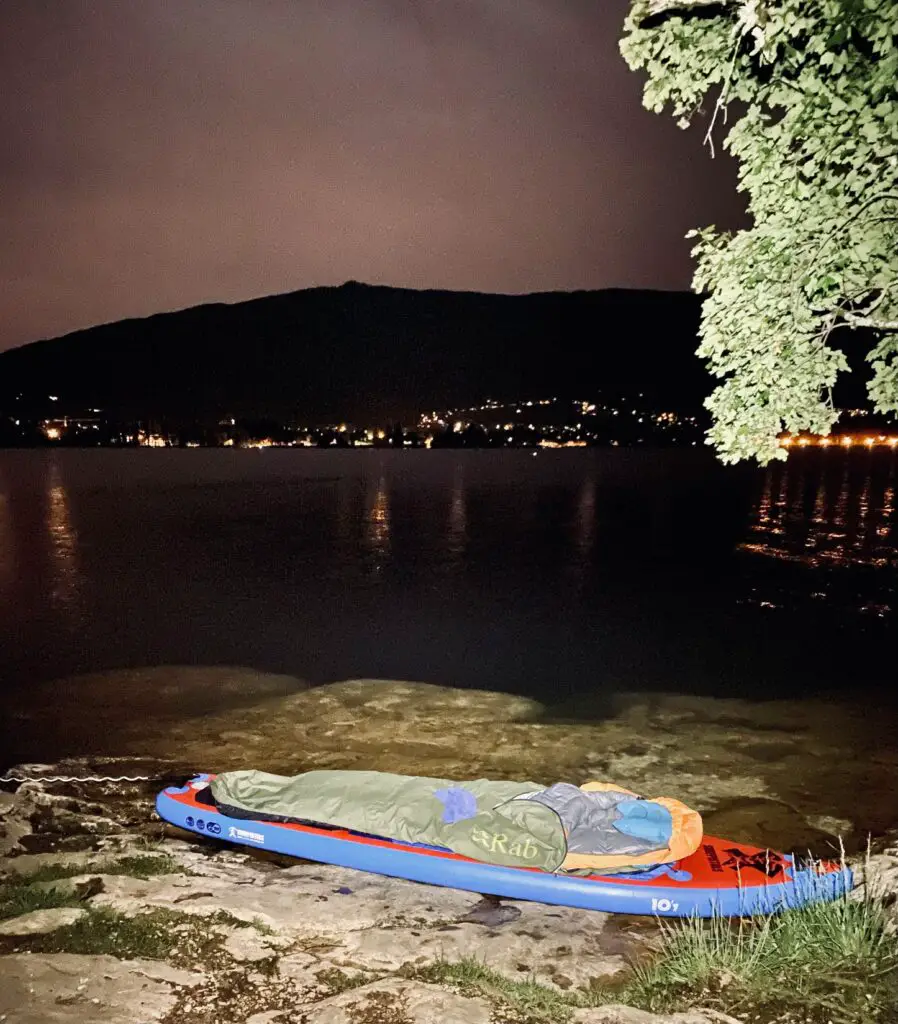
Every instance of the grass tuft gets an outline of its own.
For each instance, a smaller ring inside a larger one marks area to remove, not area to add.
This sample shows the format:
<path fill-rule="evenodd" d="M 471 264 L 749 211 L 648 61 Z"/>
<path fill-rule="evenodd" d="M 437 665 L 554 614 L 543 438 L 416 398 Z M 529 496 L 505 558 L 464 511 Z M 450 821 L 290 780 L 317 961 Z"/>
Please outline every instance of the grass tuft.
<path fill-rule="evenodd" d="M 40 938 L 37 944 L 42 953 L 72 953 L 91 956 L 109 955 L 122 959 L 168 960 L 186 937 L 179 928 L 182 923 L 182 915 L 162 910 L 130 917 L 108 908 L 91 908 L 86 915 L 71 925 L 56 930 Z"/>
<path fill-rule="evenodd" d="M 214 968 L 230 966 L 232 959 L 223 947 L 227 937 L 226 927 L 238 920 L 223 912 L 206 916 L 187 914 L 161 908 L 130 916 L 108 907 L 86 907 L 86 914 L 70 925 L 59 928 L 45 935 L 27 937 L 22 944 L 32 952 L 49 953 L 70 953 L 91 956 L 109 955 L 121 959 L 144 959 L 166 961 L 179 966 L 192 967 L 200 964 Z M 246 922 L 238 922 L 243 926 L 254 927 Z"/>
<path fill-rule="evenodd" d="M 660 922 L 662 949 L 652 960 L 634 966 L 628 979 L 593 988 L 559 992 L 532 979 L 512 981 L 473 958 L 424 966 L 407 965 L 406 974 L 424 981 L 450 985 L 465 993 L 484 995 L 517 1021 L 539 1024 L 560 1024 L 570 1019 L 574 1010 L 614 1002 L 664 1014 L 701 1005 L 761 1024 L 898 1024 L 898 935 L 890 923 L 883 895 L 866 889 L 860 899 L 858 893 L 767 916 L 742 919 L 715 918 Z"/>
<path fill-rule="evenodd" d="M 429 983 L 451 985 L 464 994 L 478 994 L 514 1010 L 517 1020 L 560 1024 L 570 1019 L 575 1008 L 599 1004 L 599 996 L 578 992 L 562 993 L 539 983 L 535 979 L 511 980 L 475 958 L 465 958 L 457 962 L 439 961 L 430 965 L 408 968 L 405 973 L 410 977 Z"/>
<path fill-rule="evenodd" d="M 78 876 L 96 874 L 123 875 L 144 879 L 158 875 L 175 873 L 180 869 L 170 857 L 157 855 L 139 854 L 116 859 L 83 863 L 61 863 L 44 865 L 29 874 L 13 874 L 0 881 L 0 920 L 9 919 L 39 910 L 83 905 L 84 895 L 70 886 L 54 886 L 46 884 Z"/>
<path fill-rule="evenodd" d="M 40 910 L 79 906 L 81 900 L 74 891 L 61 888 L 44 888 L 34 887 L 28 884 L 14 884 L 2 883 L 0 887 L 0 920 L 6 920 Z"/>
<path fill-rule="evenodd" d="M 336 967 L 329 967 L 316 972 L 315 976 L 320 985 L 326 990 L 328 996 L 332 996 L 367 985 L 372 981 L 372 977 L 362 973 L 351 975 Z"/>
<path fill-rule="evenodd" d="M 809 1022 L 837 1020 L 842 1024 L 868 1024 L 898 1021 L 898 938 L 890 929 L 884 903 L 873 893 L 859 899 L 843 897 L 831 902 L 813 904 L 773 916 L 736 920 L 717 918 L 709 920 L 690 919 L 675 923 L 662 922 L 662 951 L 655 961 L 635 968 L 633 979 L 622 994 L 622 1000 L 652 1011 L 683 1008 L 700 1003 L 735 1012 L 750 1009 L 760 1019 L 775 1019 L 769 1014 L 798 1012 Z"/>
<path fill-rule="evenodd" d="M 181 869 L 171 857 L 163 854 L 134 854 L 118 858 L 80 863 L 60 863 L 43 865 L 27 875 L 18 876 L 17 881 L 28 883 L 55 881 L 77 876 L 90 874 L 125 875 L 145 880 L 155 876 L 178 873 Z"/>

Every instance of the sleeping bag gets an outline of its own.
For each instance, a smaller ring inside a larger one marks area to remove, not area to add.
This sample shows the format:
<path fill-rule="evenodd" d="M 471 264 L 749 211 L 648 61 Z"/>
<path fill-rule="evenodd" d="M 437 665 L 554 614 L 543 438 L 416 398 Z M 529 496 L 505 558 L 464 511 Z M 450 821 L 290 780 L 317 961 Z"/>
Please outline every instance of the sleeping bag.
<path fill-rule="evenodd" d="M 676 800 L 665 798 L 647 800 L 624 788 L 595 781 L 578 786 L 564 781 L 547 787 L 536 783 L 483 780 L 461 781 L 369 771 L 320 770 L 289 777 L 248 770 L 221 773 L 211 781 L 211 796 L 222 812 L 232 817 L 281 822 L 300 822 L 345 829 L 395 841 L 442 847 L 469 858 L 497 865 L 538 868 L 548 872 L 579 870 L 615 870 L 673 862 L 694 853 L 703 835 L 700 815 Z"/>

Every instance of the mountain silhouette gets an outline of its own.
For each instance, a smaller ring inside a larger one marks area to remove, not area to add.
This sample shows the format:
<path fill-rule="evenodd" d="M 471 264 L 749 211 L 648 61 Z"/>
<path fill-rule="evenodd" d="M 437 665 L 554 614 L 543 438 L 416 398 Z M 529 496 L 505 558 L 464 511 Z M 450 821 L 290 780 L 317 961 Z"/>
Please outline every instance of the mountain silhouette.
<path fill-rule="evenodd" d="M 231 304 L 212 304 L 102 325 L 16 348 L 0 355 L 0 403 L 24 394 L 26 401 L 59 395 L 59 408 L 97 407 L 112 415 L 200 415 L 213 414 L 289 416 L 308 422 L 340 418 L 364 420 L 414 416 L 420 411 L 468 404 L 490 397 L 507 400 L 530 396 L 591 397 L 599 393 L 644 393 L 646 400 L 679 409 L 696 408 L 712 385 L 695 353 L 700 309 L 698 297 L 684 293 L 614 290 L 501 295 L 430 290 L 422 291 L 348 282 L 342 286 L 314 288 Z"/>

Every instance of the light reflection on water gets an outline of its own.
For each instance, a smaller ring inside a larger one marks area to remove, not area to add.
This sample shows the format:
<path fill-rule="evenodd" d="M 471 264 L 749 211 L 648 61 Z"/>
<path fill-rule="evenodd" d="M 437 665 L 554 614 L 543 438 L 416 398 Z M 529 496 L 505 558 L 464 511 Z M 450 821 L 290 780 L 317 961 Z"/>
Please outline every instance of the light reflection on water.
<path fill-rule="evenodd" d="M 381 573 L 391 558 L 391 530 L 390 503 L 387 482 L 384 475 L 380 475 L 372 498 L 369 498 L 366 520 L 366 546 L 371 557 L 371 564 L 375 573 Z"/>
<path fill-rule="evenodd" d="M 79 535 L 73 520 L 69 491 L 55 461 L 38 463 L 38 472 L 30 478 L 28 487 L 21 490 L 15 486 L 18 481 L 0 474 L 0 606 L 11 610 L 39 595 L 40 604 L 65 615 L 68 620 L 77 617 L 81 582 Z"/>
<path fill-rule="evenodd" d="M 468 544 L 467 513 L 467 500 L 465 488 L 464 471 L 463 465 L 459 464 L 455 468 L 453 473 L 448 520 L 447 542 L 446 546 L 449 566 L 454 569 L 460 568 L 464 560 Z"/>
<path fill-rule="evenodd" d="M 810 565 L 857 565 L 898 566 L 898 528 L 895 521 L 895 458 L 877 464 L 868 458 L 859 465 L 847 461 L 855 457 L 847 455 L 840 470 L 821 463 L 814 467 L 795 467 L 789 463 L 772 465 L 767 471 L 751 527 L 752 538 L 743 545 L 743 549 L 773 557 L 806 562 Z M 809 515 L 807 505 L 809 487 L 814 489 L 813 505 Z"/>
<path fill-rule="evenodd" d="M 895 515 L 896 463 L 895 453 L 871 457 L 871 453 L 844 453 L 835 451 L 810 455 L 803 453 L 768 468 L 750 526 L 751 537 L 740 548 L 745 552 L 812 570 L 818 585 L 809 595 L 819 601 L 852 603 L 855 610 L 885 618 L 898 610 L 898 522 Z M 775 600 L 763 600 L 765 587 L 758 587 L 758 600 L 769 606 L 779 606 Z"/>
<path fill-rule="evenodd" d="M 241 665 L 323 681 L 358 673 L 563 696 L 578 687 L 745 692 L 762 656 L 791 681 L 799 671 L 818 686 L 790 612 L 812 616 L 835 609 L 841 621 L 875 619 L 884 629 L 896 604 L 895 456 L 888 453 L 799 453 L 765 473 L 724 469 L 705 453 L 430 453 L 164 452 L 0 452 L 0 686 L 106 668 L 155 664 Z M 830 659 L 822 667 L 831 686 L 845 670 Z M 845 640 L 843 663 L 855 658 L 857 647 Z M 865 634 L 863 650 L 872 664 L 876 656 Z"/>
<path fill-rule="evenodd" d="M 79 588 L 79 536 L 73 524 L 68 494 L 57 465 L 53 463 L 49 467 L 46 496 L 46 517 L 45 521 L 48 538 L 47 548 L 53 564 L 53 584 L 50 592 L 51 602 L 64 608 L 72 608 L 77 604 Z"/>
<path fill-rule="evenodd" d="M 584 562 L 589 560 L 595 542 L 596 524 L 596 481 L 594 476 L 590 474 L 584 482 L 580 491 L 578 506 L 576 541 L 577 548 Z"/>

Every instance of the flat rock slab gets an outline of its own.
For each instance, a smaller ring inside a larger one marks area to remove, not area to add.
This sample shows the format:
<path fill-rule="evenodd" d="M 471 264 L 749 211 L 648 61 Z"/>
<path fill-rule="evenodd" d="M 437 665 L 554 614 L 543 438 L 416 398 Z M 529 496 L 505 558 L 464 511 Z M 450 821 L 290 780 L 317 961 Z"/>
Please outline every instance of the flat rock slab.
<path fill-rule="evenodd" d="M 415 981 L 390 980 L 375 983 L 343 993 L 325 1000 L 305 1012 L 304 1019 L 307 1024 L 358 1024 L 361 1020 L 367 1024 L 490 1024 L 492 1016 L 490 1005 L 480 997 L 467 998 L 450 991 Z"/>
<path fill-rule="evenodd" d="M 14 795 L 5 791 L 0 791 L 0 820 L 15 807 L 15 799 Z"/>
<path fill-rule="evenodd" d="M 199 976 L 160 963 L 140 960 L 124 961 L 107 956 L 17 954 L 3 957 L 0 990 L 0 1019 L 6 1024 L 151 1024 L 162 1019 L 176 1004 L 176 988 L 198 984 Z"/>
<path fill-rule="evenodd" d="M 71 925 L 85 915 L 86 911 L 78 908 L 53 908 L 34 911 L 5 921 L 0 922 L 0 936 L 22 936 L 46 934 L 59 928 Z"/>
<path fill-rule="evenodd" d="M 331 959 L 347 966 L 393 972 L 407 963 L 422 966 L 443 960 L 454 962 L 471 956 L 512 980 L 533 977 L 541 983 L 563 990 L 589 985 L 592 980 L 611 977 L 627 968 L 626 954 L 634 954 L 639 948 L 640 937 L 628 937 L 608 915 L 522 903 L 520 920 L 493 931 L 471 923 L 451 924 L 431 928 L 411 927 L 354 931 L 343 936 L 340 949 L 331 954 Z"/>
<path fill-rule="evenodd" d="M 159 876 L 144 880 L 121 876 L 103 876 L 103 890 L 91 902 L 130 914 L 149 907 L 175 908 L 185 913 L 206 916 L 223 911 L 245 922 L 259 922 L 299 941 L 330 948 L 327 958 L 342 968 L 374 972 L 392 972 L 407 964 L 421 965 L 473 956 L 514 980 L 530 975 L 560 990 L 589 985 L 591 979 L 611 977 L 625 969 L 628 960 L 646 949 L 648 922 L 582 910 L 522 902 L 503 904 L 501 909 L 514 910 L 492 926 L 465 920 L 481 904 L 475 894 L 314 864 L 261 872 L 254 859 L 231 855 L 208 857 L 187 851 L 178 856 L 192 874 Z M 250 931 L 229 938 L 228 951 L 241 961 L 260 959 L 274 953 L 272 940 Z"/>
<path fill-rule="evenodd" d="M 659 1015 L 624 1005 L 610 1005 L 602 1007 L 578 1011 L 574 1015 L 572 1019 L 575 1024 L 744 1024 L 743 1021 L 715 1010 L 693 1010 L 665 1015 Z"/>

